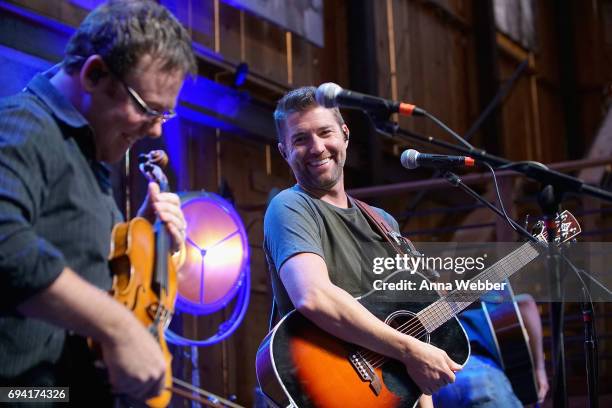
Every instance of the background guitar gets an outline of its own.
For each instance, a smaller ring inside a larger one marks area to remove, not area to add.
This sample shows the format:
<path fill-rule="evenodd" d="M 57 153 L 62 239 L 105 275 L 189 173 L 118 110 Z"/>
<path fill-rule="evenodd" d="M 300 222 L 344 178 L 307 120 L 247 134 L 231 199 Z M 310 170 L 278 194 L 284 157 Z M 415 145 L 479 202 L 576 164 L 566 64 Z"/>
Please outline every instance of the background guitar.
<path fill-rule="evenodd" d="M 487 317 L 487 321 L 499 355 L 502 367 L 512 386 L 514 392 L 524 405 L 538 402 L 538 387 L 533 356 L 529 343 L 529 337 L 511 287 L 508 283 L 498 294 L 500 301 L 482 301 L 482 309 Z"/>

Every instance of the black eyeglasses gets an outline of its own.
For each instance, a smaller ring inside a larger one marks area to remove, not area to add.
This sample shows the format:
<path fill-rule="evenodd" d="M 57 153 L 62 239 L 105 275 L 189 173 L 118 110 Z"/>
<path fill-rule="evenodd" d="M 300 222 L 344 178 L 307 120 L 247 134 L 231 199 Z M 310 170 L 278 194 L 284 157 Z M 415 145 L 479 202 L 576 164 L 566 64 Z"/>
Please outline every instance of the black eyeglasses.
<path fill-rule="evenodd" d="M 125 83 L 121 78 L 121 76 L 117 75 L 110 67 L 107 63 L 108 69 L 111 75 L 122 84 L 125 89 L 132 100 L 145 116 L 146 116 L 152 121 L 159 119 L 164 123 L 172 118 L 176 117 L 176 112 L 172 109 L 165 111 L 161 112 L 157 110 L 151 108 L 136 91 Z M 83 59 L 85 57 L 78 57 Z"/>
<path fill-rule="evenodd" d="M 124 87 L 134 103 L 135 103 L 145 116 L 153 120 L 161 119 L 161 122 L 164 123 L 169 120 L 176 116 L 176 112 L 172 109 L 167 111 L 161 112 L 157 110 L 150 108 L 147 104 L 134 89 L 128 86 L 123 80 L 119 80 Z"/>

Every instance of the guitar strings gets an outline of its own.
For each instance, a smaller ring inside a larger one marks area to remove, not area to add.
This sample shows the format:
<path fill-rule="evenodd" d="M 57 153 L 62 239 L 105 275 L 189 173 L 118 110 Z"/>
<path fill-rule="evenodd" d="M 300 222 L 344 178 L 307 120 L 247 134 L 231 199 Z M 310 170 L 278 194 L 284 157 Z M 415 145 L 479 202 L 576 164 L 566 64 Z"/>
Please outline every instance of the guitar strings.
<path fill-rule="evenodd" d="M 374 354 L 373 355 L 369 357 L 374 357 L 378 356 L 377 360 L 371 361 L 367 360 L 369 359 L 364 358 L 372 368 L 376 368 L 380 366 L 386 362 L 387 358 L 386 356 L 381 355 L 377 353 L 372 353 Z M 421 330 L 417 333 L 410 333 L 402 331 L 401 332 L 409 335 L 412 337 L 419 339 L 428 333 L 427 332 L 426 330 Z"/>
<path fill-rule="evenodd" d="M 419 316 L 427 320 L 433 320 L 437 323 L 442 323 L 443 317 L 442 308 L 447 309 L 445 307 L 448 303 L 448 299 L 453 297 L 454 292 L 451 293 L 433 303 L 423 310 L 416 318 L 412 318 L 407 322 L 397 327 L 396 330 L 407 334 L 419 339 L 428 333 L 427 331 L 419 320 Z M 360 351 L 359 353 L 361 357 L 374 368 L 378 366 L 378 364 L 386 360 L 386 357 L 367 349 L 363 355 Z M 410 330 L 418 329 L 421 325 L 421 330 L 411 334 Z M 370 361 L 371 357 L 378 357 L 376 360 Z M 453 309 L 451 305 L 451 311 Z"/>
<path fill-rule="evenodd" d="M 449 306 L 453 317 L 466 307 L 474 301 L 449 301 L 450 299 L 464 296 L 468 296 L 469 299 L 477 299 L 479 295 L 469 294 L 462 294 L 456 289 L 425 308 L 414 318 L 396 328 L 396 330 L 419 339 L 441 326 L 445 322 L 447 321 L 446 316 L 448 313 L 447 306 Z M 502 280 L 510 276 L 512 272 L 508 274 L 506 270 L 507 265 L 515 267 L 518 264 L 525 265 L 535 258 L 529 254 L 525 253 L 527 249 L 533 249 L 537 255 L 539 253 L 528 243 L 517 249 L 516 253 L 511 253 L 507 255 L 480 275 L 479 278 L 490 278 L 494 277 L 498 280 Z M 383 364 L 387 357 L 375 352 L 363 348 L 357 352 L 372 368 L 376 368 Z M 425 328 L 419 318 L 427 320 L 434 320 L 434 327 L 430 332 Z M 374 357 L 378 357 L 372 361 L 369 360 Z M 410 334 L 411 329 L 416 331 Z M 363 354 L 361 350 L 366 350 Z M 455 306 L 460 303 L 459 307 Z"/>
<path fill-rule="evenodd" d="M 457 289 L 422 310 L 417 317 L 404 324 L 395 329 L 418 339 L 431 332 L 448 320 L 444 318 L 444 312 L 448 313 L 448 310 L 442 310 L 442 307 L 450 306 L 454 316 L 473 302 L 448 302 L 448 299 L 461 295 Z M 507 274 L 505 268 L 510 265 L 515 267 L 519 262 L 522 267 L 535 258 L 534 253 L 530 255 L 523 253 L 528 249 L 534 250 L 536 255 L 539 253 L 528 243 L 520 248 L 514 253 L 509 254 L 493 265 L 480 275 L 480 279 L 484 276 L 493 275 L 498 279 L 503 277 L 508 278 L 512 273 Z M 366 349 L 366 353 L 357 352 L 366 362 L 375 368 L 383 364 L 387 358 L 386 357 Z M 419 321 L 419 317 L 430 318 L 436 322 L 435 327 L 429 331 L 423 326 L 419 332 L 415 333 L 408 333 L 417 326 L 423 324 Z M 504 273 L 498 275 L 497 269 Z M 458 308 L 451 305 L 461 304 Z M 379 357 L 374 360 L 369 359 L 374 357 Z M 463 294 L 463 296 L 469 296 L 469 294 Z"/>

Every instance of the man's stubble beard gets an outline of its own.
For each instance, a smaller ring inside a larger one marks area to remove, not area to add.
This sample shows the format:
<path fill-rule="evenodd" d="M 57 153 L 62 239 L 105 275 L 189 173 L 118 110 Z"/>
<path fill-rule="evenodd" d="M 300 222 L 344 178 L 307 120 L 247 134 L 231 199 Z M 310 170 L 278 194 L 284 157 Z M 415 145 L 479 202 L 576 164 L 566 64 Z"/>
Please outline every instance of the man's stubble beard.
<path fill-rule="evenodd" d="M 343 174 L 343 166 L 336 165 L 336 169 L 333 176 L 326 182 L 321 183 L 317 178 L 311 177 L 307 177 L 306 180 L 300 180 L 298 177 L 298 183 L 307 190 L 320 191 L 330 191 L 342 180 Z M 313 181 L 313 183 L 308 183 L 303 181 Z"/>

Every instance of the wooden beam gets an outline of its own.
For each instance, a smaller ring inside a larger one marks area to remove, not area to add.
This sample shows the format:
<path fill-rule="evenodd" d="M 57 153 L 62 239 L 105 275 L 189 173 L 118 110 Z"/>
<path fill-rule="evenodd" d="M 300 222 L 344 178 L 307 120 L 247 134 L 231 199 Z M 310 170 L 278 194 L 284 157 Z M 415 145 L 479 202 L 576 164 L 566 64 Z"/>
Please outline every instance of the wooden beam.
<path fill-rule="evenodd" d="M 388 196 L 402 193 L 429 190 L 446 189 L 450 186 L 445 179 L 438 178 L 416 181 L 352 189 L 348 190 L 349 195 L 358 198 Z M 571 171 L 584 168 L 603 166 L 612 164 L 612 157 L 589 160 L 580 160 L 561 162 L 547 165 L 551 170 L 562 171 Z M 479 184 L 491 181 L 491 174 L 488 172 L 466 175 L 461 177 L 462 181 L 467 184 Z M 508 170 L 495 172 L 498 178 L 511 176 L 513 177 L 522 176 L 522 173 Z"/>
<path fill-rule="evenodd" d="M 500 74 L 498 50 L 495 34 L 496 32 L 492 1 L 473 2 L 474 26 L 474 40 L 477 63 L 478 87 L 478 100 L 479 110 L 484 112 L 499 92 L 500 86 Z M 483 137 L 483 147 L 488 151 L 503 155 L 501 140 L 503 140 L 503 130 L 501 112 L 501 105 L 490 111 L 488 118 L 482 122 L 481 129 Z"/>
<path fill-rule="evenodd" d="M 472 26 L 466 19 L 456 13 L 447 5 L 448 1 L 436 0 L 418 0 L 418 3 L 434 11 L 442 19 L 450 24 L 455 29 L 464 33 L 468 33 L 472 31 Z M 482 7 L 482 1 L 476 1 L 475 3 L 477 7 Z"/>

